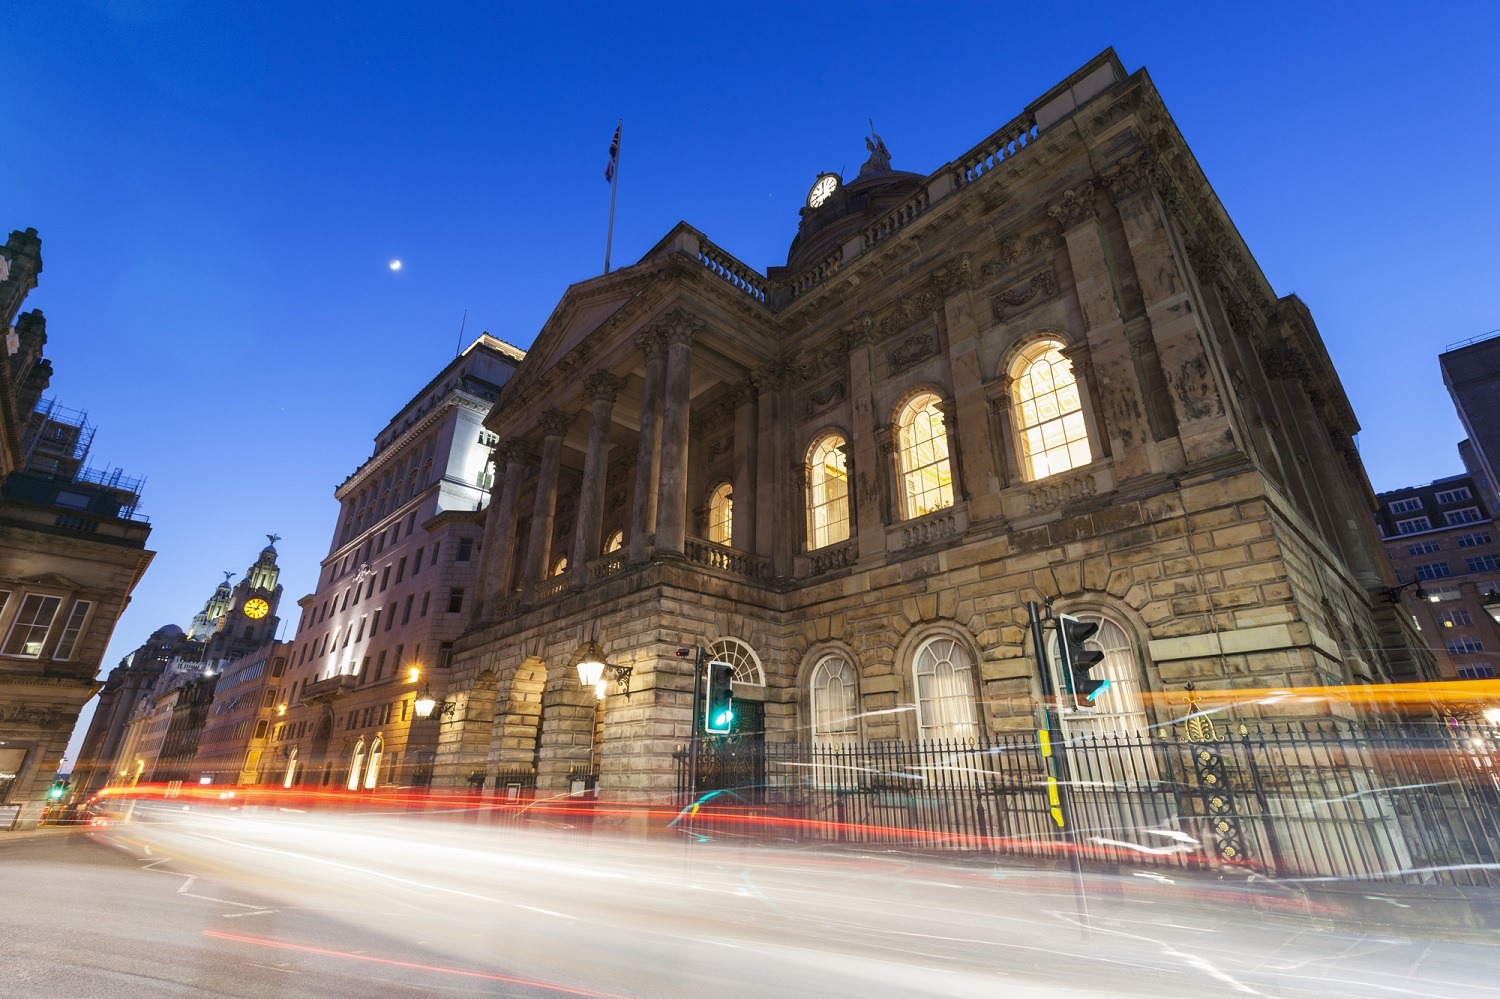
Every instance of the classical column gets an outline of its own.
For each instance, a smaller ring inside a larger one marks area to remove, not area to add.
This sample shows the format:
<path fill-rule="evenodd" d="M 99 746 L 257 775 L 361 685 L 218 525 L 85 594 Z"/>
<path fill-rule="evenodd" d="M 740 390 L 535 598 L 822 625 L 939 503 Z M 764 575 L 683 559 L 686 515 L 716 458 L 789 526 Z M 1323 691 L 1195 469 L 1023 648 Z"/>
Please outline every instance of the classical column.
<path fill-rule="evenodd" d="M 943 417 L 945 438 L 950 466 L 950 477 L 954 504 L 967 503 L 968 492 L 964 484 L 964 462 L 960 447 L 961 439 L 958 428 L 957 403 L 951 398 L 945 397 L 938 401 L 937 406 Z"/>
<path fill-rule="evenodd" d="M 645 356 L 644 383 L 638 434 L 636 472 L 629 537 L 629 558 L 631 562 L 642 562 L 649 554 L 649 537 L 655 526 L 657 499 L 657 477 L 660 454 L 661 402 L 667 347 L 666 338 L 658 327 L 636 336 L 635 343 Z"/>
<path fill-rule="evenodd" d="M 751 377 L 756 395 L 754 434 L 764 446 L 757 444 L 756 467 L 771 470 L 781 467 L 778 426 L 781 369 L 768 364 L 754 372 Z M 773 561 L 773 572 L 784 572 L 783 563 L 777 563 L 778 538 L 795 537 L 794 533 L 778 529 L 778 512 L 783 510 L 785 492 L 778 474 L 753 476 L 755 496 L 755 554 Z"/>
<path fill-rule="evenodd" d="M 736 387 L 734 394 L 735 408 L 733 496 L 731 542 L 734 548 L 751 553 L 756 551 L 757 524 L 756 519 L 757 502 L 756 491 L 758 450 L 757 391 L 752 381 L 748 380 Z"/>
<path fill-rule="evenodd" d="M 481 600 L 476 603 L 475 623 L 482 625 L 492 622 L 496 605 L 510 595 L 513 570 L 512 560 L 517 519 L 518 496 L 527 448 L 523 441 L 512 438 L 498 445 L 492 453 L 500 474 L 499 495 L 486 514 L 487 520 L 483 555 L 486 560 L 485 581 Z"/>
<path fill-rule="evenodd" d="M 999 495 L 1002 479 L 996 465 L 993 439 L 988 432 L 988 402 L 979 346 L 980 336 L 974 315 L 971 264 L 968 254 L 963 254 L 955 265 L 938 272 L 935 282 L 943 292 L 947 345 L 953 388 L 953 402 L 943 410 L 948 429 L 950 456 L 955 463 L 954 474 L 957 495 L 968 503 L 970 521 L 991 519 L 1001 514 Z M 957 445 L 964 446 L 961 454 Z"/>
<path fill-rule="evenodd" d="M 550 548 L 555 518 L 562 439 L 572 421 L 571 415 L 555 409 L 543 413 L 539 421 L 544 433 L 539 474 L 537 478 L 535 499 L 527 552 L 526 569 L 522 586 L 531 587 L 547 577 L 551 553 Z"/>
<path fill-rule="evenodd" d="M 665 329 L 668 346 L 664 389 L 661 453 L 656 524 L 655 551 L 680 554 L 685 551 L 687 490 L 687 466 L 690 422 L 691 345 L 695 330 L 701 323 L 679 311 Z"/>
<path fill-rule="evenodd" d="M 612 410 L 622 379 L 608 371 L 599 370 L 586 380 L 585 389 L 591 400 L 591 420 L 584 465 L 578 515 L 570 560 L 570 582 L 573 587 L 581 587 L 588 582 L 587 563 L 599 555 L 601 525 L 605 501 L 607 454 L 612 417 Z"/>

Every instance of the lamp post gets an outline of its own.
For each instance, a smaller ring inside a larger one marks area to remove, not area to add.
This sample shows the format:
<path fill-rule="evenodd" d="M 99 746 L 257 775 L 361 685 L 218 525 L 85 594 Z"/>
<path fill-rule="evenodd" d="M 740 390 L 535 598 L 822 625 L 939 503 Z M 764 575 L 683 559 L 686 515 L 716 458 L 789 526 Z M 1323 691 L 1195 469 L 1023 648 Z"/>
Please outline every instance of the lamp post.
<path fill-rule="evenodd" d="M 620 692 L 630 697 L 630 679 L 633 672 L 633 667 L 610 664 L 596 639 L 590 638 L 575 654 L 574 660 L 580 683 L 583 688 L 592 688 L 597 700 L 603 700 L 607 693 L 607 686 L 610 679 L 615 681 Z"/>
<path fill-rule="evenodd" d="M 1387 599 L 1393 603 L 1401 603 L 1401 593 L 1408 588 L 1415 587 L 1414 594 L 1418 600 L 1437 602 L 1435 598 L 1422 587 L 1420 577 L 1404 583 L 1399 583 L 1398 575 L 1398 585 L 1386 588 L 1383 592 Z"/>
<path fill-rule="evenodd" d="M 416 698 L 413 705 L 416 716 L 420 719 L 427 719 L 436 714 L 439 718 L 452 713 L 456 710 L 457 702 L 445 699 L 441 700 L 436 699 L 431 695 L 429 683 L 424 683 L 421 694 Z"/>

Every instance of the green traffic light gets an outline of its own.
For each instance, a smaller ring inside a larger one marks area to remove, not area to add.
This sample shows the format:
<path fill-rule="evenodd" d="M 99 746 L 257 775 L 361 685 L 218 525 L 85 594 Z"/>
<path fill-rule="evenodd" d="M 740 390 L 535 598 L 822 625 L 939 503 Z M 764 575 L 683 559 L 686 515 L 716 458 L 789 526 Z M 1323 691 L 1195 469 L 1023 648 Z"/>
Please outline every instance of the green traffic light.
<path fill-rule="evenodd" d="M 715 716 L 713 720 L 713 727 L 717 729 L 728 728 L 732 722 L 733 716 L 732 710 L 726 709 Z"/>

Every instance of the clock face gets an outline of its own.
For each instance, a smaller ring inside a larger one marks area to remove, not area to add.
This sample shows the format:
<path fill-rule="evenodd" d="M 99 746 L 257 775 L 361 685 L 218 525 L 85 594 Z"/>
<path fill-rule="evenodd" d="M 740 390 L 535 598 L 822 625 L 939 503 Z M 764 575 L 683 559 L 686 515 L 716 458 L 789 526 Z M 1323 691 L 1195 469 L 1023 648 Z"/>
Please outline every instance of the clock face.
<path fill-rule="evenodd" d="M 252 619 L 259 619 L 264 617 L 269 613 L 270 607 L 266 600 L 258 597 L 247 601 L 243 607 L 243 613 L 248 617 Z"/>
<path fill-rule="evenodd" d="M 808 195 L 807 200 L 808 207 L 813 208 L 819 207 L 827 201 L 838 187 L 839 183 L 838 176 L 831 174 L 824 174 L 818 178 Z"/>

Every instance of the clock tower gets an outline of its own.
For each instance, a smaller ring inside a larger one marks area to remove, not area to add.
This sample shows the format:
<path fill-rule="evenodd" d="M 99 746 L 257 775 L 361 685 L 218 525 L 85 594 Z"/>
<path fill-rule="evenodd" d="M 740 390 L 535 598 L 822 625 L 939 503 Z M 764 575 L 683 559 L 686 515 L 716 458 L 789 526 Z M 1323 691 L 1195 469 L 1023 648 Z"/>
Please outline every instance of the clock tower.
<path fill-rule="evenodd" d="M 206 657 L 211 660 L 234 660 L 274 639 L 279 622 L 276 612 L 282 593 L 279 577 L 278 553 L 274 545 L 280 536 L 269 534 L 269 543 L 247 570 L 240 582 L 231 589 L 224 610 L 206 651 Z"/>

